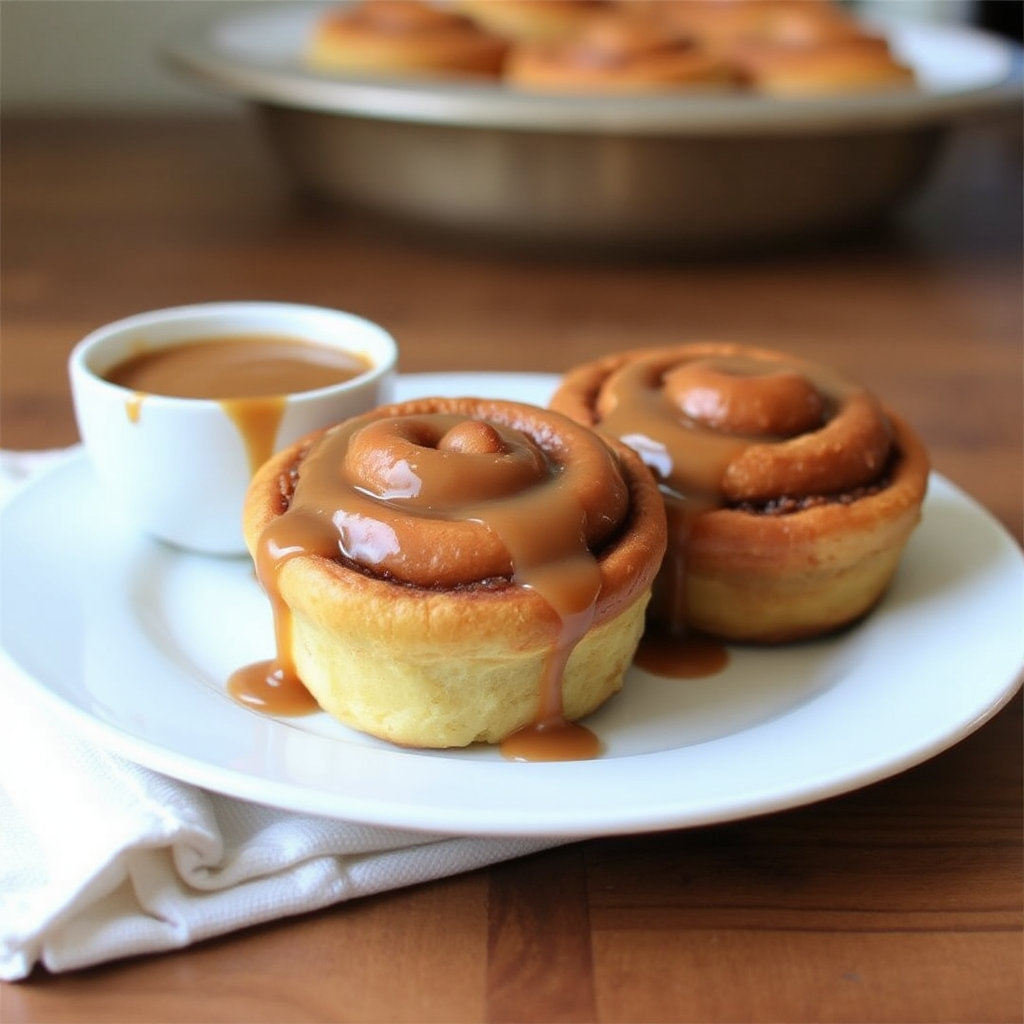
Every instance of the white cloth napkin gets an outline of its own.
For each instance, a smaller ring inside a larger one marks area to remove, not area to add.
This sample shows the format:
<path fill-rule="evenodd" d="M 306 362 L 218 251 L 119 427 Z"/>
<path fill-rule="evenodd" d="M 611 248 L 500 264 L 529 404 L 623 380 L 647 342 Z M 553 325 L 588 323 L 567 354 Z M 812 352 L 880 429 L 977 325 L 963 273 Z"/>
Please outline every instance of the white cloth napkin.
<path fill-rule="evenodd" d="M 219 795 L 156 773 L 93 745 L 57 716 L 6 659 L 0 668 L 0 979 L 24 979 L 38 962 L 55 973 L 138 954 L 170 950 L 254 924 L 301 913 L 357 897 L 448 876 L 557 845 L 552 838 L 465 837 L 402 831 L 277 810 Z M 39 470 L 63 454 L 0 452 L 0 503 Z"/>

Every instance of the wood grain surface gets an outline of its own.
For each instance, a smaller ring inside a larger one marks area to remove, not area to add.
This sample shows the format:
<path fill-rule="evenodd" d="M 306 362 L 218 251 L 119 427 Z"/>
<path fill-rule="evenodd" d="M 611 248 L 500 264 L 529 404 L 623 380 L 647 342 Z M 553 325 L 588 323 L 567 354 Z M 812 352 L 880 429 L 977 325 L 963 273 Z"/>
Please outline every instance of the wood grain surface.
<path fill-rule="evenodd" d="M 253 125 L 240 121 L 5 120 L 3 138 L 0 445 L 16 449 L 69 445 L 77 439 L 64 365 L 71 347 L 88 330 L 125 314 L 182 303 L 242 298 L 302 301 L 346 308 L 385 325 L 402 344 L 402 371 L 563 371 L 573 364 L 620 348 L 711 338 L 764 344 L 830 363 L 868 385 L 918 428 L 937 468 L 988 508 L 1019 542 L 1022 536 L 1022 287 L 1020 119 L 964 127 L 952 141 L 929 184 L 893 220 L 860 235 L 814 248 L 719 261 L 583 259 L 456 246 L 311 205 L 292 194 Z M 890 780 L 809 807 L 715 827 L 585 841 L 459 877 L 393 892 L 240 933 L 175 953 L 2 986 L 0 1016 L 6 1022 L 458 1022 L 998 1022 L 1022 1020 L 1022 716 L 1019 698 L 955 748 Z"/>

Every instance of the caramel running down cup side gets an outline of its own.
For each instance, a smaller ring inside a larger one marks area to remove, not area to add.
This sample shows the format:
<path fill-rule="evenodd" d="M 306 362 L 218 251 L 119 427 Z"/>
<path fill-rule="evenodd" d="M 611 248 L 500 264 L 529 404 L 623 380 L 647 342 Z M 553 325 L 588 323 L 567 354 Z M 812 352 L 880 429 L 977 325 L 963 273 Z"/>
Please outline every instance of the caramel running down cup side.
<path fill-rule="evenodd" d="M 659 482 L 668 511 L 669 550 L 654 589 L 650 617 L 663 632 L 680 634 L 693 630 L 730 640 L 781 642 L 818 635 L 857 620 L 875 605 L 891 581 L 905 544 L 919 519 L 929 471 L 927 453 L 910 427 L 863 388 L 829 368 L 764 348 L 709 342 L 620 353 L 577 368 L 567 374 L 551 402 L 551 407 L 623 441 L 641 454 Z"/>
<path fill-rule="evenodd" d="M 475 742 L 500 743 L 506 756 L 530 760 L 593 756 L 599 747 L 591 733 L 570 724 L 594 710 L 620 688 L 643 629 L 644 613 L 666 544 L 664 508 L 657 486 L 639 458 L 629 449 L 547 409 L 497 400 L 436 398 L 390 405 L 310 436 L 265 464 L 251 486 L 244 515 L 246 540 L 275 613 L 278 659 L 255 674 L 273 680 L 272 689 L 298 685 L 310 692 L 323 709 L 350 726 L 399 744 L 422 747 L 462 746 Z"/>

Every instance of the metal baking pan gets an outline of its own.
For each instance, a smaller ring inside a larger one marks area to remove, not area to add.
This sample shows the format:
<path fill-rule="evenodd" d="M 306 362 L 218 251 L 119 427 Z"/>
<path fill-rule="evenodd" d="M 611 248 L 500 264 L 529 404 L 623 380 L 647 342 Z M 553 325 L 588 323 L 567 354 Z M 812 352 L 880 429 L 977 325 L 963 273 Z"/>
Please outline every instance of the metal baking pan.
<path fill-rule="evenodd" d="M 298 188 L 330 201 L 443 233 L 512 242 L 607 249 L 666 249 L 704 253 L 760 248 L 802 238 L 830 235 L 870 222 L 899 205 L 925 180 L 949 131 L 966 119 L 1011 110 L 1022 96 L 1021 51 L 999 38 L 966 27 L 902 22 L 882 26 L 896 51 L 918 71 L 918 88 L 896 92 L 793 101 L 739 94 L 579 97 L 528 95 L 499 84 L 346 78 L 312 71 L 302 63 L 302 48 L 325 4 L 288 3 L 242 10 L 166 47 L 163 55 L 179 77 L 251 104 L 265 128 L 269 144 Z"/>

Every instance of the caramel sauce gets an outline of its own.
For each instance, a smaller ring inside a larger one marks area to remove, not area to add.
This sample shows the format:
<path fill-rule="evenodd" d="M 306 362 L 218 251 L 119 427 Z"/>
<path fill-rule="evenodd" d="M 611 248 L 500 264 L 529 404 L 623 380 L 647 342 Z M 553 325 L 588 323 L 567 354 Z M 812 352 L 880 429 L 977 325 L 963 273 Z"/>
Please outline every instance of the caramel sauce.
<path fill-rule="evenodd" d="M 232 400 L 283 395 L 314 390 L 351 379 L 370 369 L 370 363 L 364 356 L 286 336 L 240 335 L 203 339 L 146 349 L 118 363 L 103 375 L 106 379 L 141 395 L 152 394 L 193 399 Z"/>
<path fill-rule="evenodd" d="M 259 335 L 239 335 L 204 339 L 149 349 L 130 356 L 105 373 L 106 379 L 132 391 L 124 406 L 130 423 L 139 423 L 148 394 L 217 401 L 241 434 L 251 474 L 273 454 L 277 432 L 285 410 L 286 396 L 335 385 L 367 372 L 372 364 L 365 356 L 287 336 Z"/>
<path fill-rule="evenodd" d="M 311 555 L 346 560 L 398 582 L 425 586 L 467 586 L 502 577 L 541 596 L 558 616 L 558 636 L 545 659 L 534 721 L 501 744 L 502 755 L 514 760 L 560 760 L 595 757 L 602 745 L 584 726 L 563 720 L 562 683 L 569 657 L 594 621 L 602 574 L 591 549 L 616 530 L 630 499 L 610 451 L 595 438 L 584 440 L 565 461 L 555 461 L 533 436 L 503 423 L 452 413 L 425 413 L 398 417 L 362 416 L 325 432 L 303 457 L 287 509 L 264 528 L 255 554 L 256 574 L 272 605 L 275 633 L 276 658 L 240 670 L 231 678 L 228 691 L 251 707 L 281 686 L 301 686 L 292 651 L 292 618 L 277 583 L 282 566 L 292 558 Z M 449 563 L 435 542 L 432 524 L 444 525 L 446 536 L 456 531 L 452 547 L 468 554 Z M 593 509 L 587 495 L 599 493 L 600 503 Z"/>
<path fill-rule="evenodd" d="M 703 678 L 718 674 L 725 669 L 729 661 L 729 649 L 718 640 L 687 630 L 680 634 L 654 629 L 647 629 L 633 660 L 636 666 L 652 674 L 668 678 L 685 679 Z"/>
<path fill-rule="evenodd" d="M 554 720 L 531 725 L 518 731 L 503 741 L 500 746 L 502 754 L 508 760 L 524 762 L 540 762 L 586 760 L 597 758 L 603 750 L 600 740 L 590 729 L 578 723 L 567 722 L 559 718 Z"/>
<path fill-rule="evenodd" d="M 130 423 L 136 424 L 140 421 L 142 405 L 145 397 L 142 393 L 135 392 L 126 399 L 125 408 L 127 417 Z"/>
<path fill-rule="evenodd" d="M 250 477 L 273 454 L 278 431 L 286 406 L 286 397 L 274 395 L 239 399 L 227 399 L 220 401 L 221 408 L 237 429 L 245 448 Z"/>
<path fill-rule="evenodd" d="M 229 679 L 227 688 L 230 695 L 249 708 L 272 716 L 289 717 L 303 716 L 319 710 L 317 703 L 309 692 L 296 678 L 287 676 L 269 660 L 250 665 L 234 673 Z"/>

